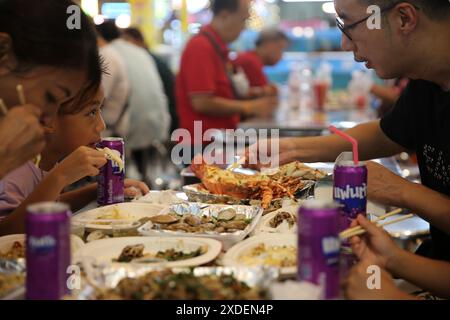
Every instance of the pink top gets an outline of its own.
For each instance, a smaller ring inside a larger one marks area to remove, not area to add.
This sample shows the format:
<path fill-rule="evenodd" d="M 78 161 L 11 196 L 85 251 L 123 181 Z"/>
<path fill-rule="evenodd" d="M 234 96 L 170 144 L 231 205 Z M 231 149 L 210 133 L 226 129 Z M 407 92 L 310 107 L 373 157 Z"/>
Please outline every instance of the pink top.
<path fill-rule="evenodd" d="M 0 220 L 5 216 L 12 212 L 15 209 L 29 196 L 45 176 L 48 173 L 36 167 L 31 161 L 7 174 L 0 182 Z"/>

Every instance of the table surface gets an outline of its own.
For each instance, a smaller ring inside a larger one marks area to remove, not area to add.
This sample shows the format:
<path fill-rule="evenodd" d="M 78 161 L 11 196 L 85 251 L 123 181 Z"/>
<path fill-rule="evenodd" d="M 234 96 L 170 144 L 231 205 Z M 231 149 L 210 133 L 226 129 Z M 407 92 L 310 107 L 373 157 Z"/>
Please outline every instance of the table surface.
<path fill-rule="evenodd" d="M 320 112 L 309 109 L 292 110 L 285 102 L 281 102 L 279 107 L 275 112 L 272 118 L 251 118 L 240 123 L 237 127 L 244 129 L 254 128 L 257 129 L 278 129 L 286 135 L 286 131 L 291 131 L 291 136 L 302 132 L 307 133 L 312 131 L 319 135 L 321 130 L 326 130 L 331 124 L 341 129 L 346 129 L 351 128 L 361 123 L 364 123 L 376 119 L 376 114 L 373 110 L 369 108 L 362 110 L 345 108 L 345 109 Z"/>

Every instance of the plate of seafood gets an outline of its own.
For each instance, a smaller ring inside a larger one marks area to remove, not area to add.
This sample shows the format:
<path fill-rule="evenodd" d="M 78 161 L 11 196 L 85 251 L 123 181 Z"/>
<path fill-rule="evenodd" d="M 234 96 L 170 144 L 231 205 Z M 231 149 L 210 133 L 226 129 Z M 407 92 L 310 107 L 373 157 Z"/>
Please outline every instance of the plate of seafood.
<path fill-rule="evenodd" d="M 261 218 L 262 212 L 261 207 L 251 206 L 227 205 L 211 205 L 199 203 L 185 203 L 172 206 L 166 211 L 158 215 L 149 218 L 149 221 L 138 229 L 141 234 L 147 236 L 185 236 L 213 238 L 222 242 L 225 250 L 234 244 L 244 239 L 255 227 Z"/>
<path fill-rule="evenodd" d="M 264 171 L 249 175 L 207 164 L 204 161 L 199 164 L 192 163 L 191 168 L 197 177 L 201 180 L 201 184 L 185 186 L 183 189 L 190 201 L 200 201 L 206 203 L 247 204 L 258 204 L 253 201 L 258 201 L 263 209 L 267 209 L 273 206 L 274 201 L 286 198 L 296 199 L 314 186 L 315 182 L 325 177 L 325 173 L 319 170 L 311 168 L 299 162 L 293 162 L 278 168 L 268 169 Z"/>

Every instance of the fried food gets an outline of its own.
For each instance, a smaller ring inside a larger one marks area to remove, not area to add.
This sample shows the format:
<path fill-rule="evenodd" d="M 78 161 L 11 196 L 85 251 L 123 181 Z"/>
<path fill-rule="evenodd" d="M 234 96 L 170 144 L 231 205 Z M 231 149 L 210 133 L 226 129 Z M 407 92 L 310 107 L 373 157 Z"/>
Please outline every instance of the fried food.
<path fill-rule="evenodd" d="M 251 288 L 243 282 L 239 281 L 234 277 L 230 275 L 224 275 L 218 276 L 214 275 L 196 276 L 191 273 L 175 273 L 169 270 L 163 271 L 155 271 L 138 278 L 126 278 L 120 281 L 118 285 L 113 289 L 97 293 L 97 299 L 104 300 L 232 300 L 254 300 L 264 298 L 264 293 L 255 288 Z"/>
<path fill-rule="evenodd" d="M 10 260 L 16 260 L 20 258 L 25 258 L 25 245 L 21 242 L 17 241 L 16 240 L 11 248 L 11 249 L 6 252 L 0 252 L 0 258 Z"/>

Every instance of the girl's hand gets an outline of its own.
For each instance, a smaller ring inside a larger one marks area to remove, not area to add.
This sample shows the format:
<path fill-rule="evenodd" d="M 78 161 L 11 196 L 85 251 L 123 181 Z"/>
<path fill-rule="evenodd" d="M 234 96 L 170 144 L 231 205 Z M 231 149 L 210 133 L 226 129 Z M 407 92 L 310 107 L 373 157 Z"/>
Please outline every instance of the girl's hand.
<path fill-rule="evenodd" d="M 71 184 L 87 176 L 97 176 L 101 167 L 108 163 L 104 153 L 88 147 L 83 146 L 80 147 L 68 156 L 54 168 L 49 173 L 59 178 L 61 182 L 66 186 Z"/>
<path fill-rule="evenodd" d="M 125 179 L 125 185 L 124 183 L 125 191 L 124 189 L 125 197 L 128 198 L 136 198 L 136 197 L 148 194 L 150 191 L 149 187 L 143 182 L 132 179 Z"/>

